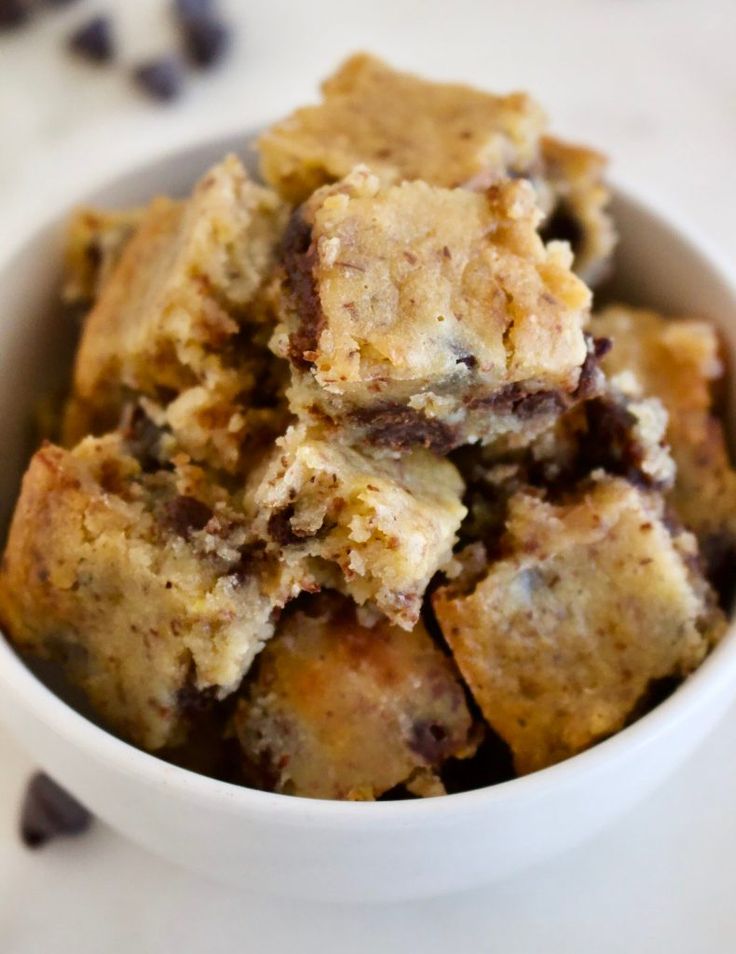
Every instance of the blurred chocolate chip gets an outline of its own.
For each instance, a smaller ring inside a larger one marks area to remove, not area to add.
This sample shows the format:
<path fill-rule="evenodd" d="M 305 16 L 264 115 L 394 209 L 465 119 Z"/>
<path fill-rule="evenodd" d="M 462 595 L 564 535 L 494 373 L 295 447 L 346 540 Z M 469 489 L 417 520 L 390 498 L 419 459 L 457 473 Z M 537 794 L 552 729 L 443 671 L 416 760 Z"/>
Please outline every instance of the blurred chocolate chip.
<path fill-rule="evenodd" d="M 115 46 L 111 18 L 104 16 L 96 16 L 85 23 L 72 33 L 68 42 L 69 50 L 88 61 L 100 64 L 111 61 L 115 54 Z"/>
<path fill-rule="evenodd" d="M 31 13 L 31 7 L 28 0 L 0 0 L 0 30 L 10 30 L 21 26 L 29 21 Z"/>
<path fill-rule="evenodd" d="M 79 2 L 79 0 L 45 0 L 46 5 L 53 7 L 63 7 L 70 6 L 75 3 Z"/>
<path fill-rule="evenodd" d="M 38 773 L 33 776 L 28 785 L 21 812 L 20 831 L 23 842 L 28 848 L 38 848 L 57 836 L 79 835 L 87 831 L 92 823 L 92 814 L 47 775 Z"/>
<path fill-rule="evenodd" d="M 133 77 L 140 89 L 151 98 L 164 102 L 172 101 L 180 96 L 183 90 L 184 74 L 180 60 L 174 56 L 168 56 L 141 64 L 134 70 Z"/>
<path fill-rule="evenodd" d="M 188 59 L 194 64 L 203 68 L 211 68 L 223 59 L 229 50 L 231 39 L 231 31 L 228 25 L 215 16 L 188 16 L 182 20 L 182 29 L 184 46 Z"/>
<path fill-rule="evenodd" d="M 215 0 L 174 0 L 174 12 L 176 16 L 183 20 L 188 18 L 205 17 L 212 17 L 216 16 L 216 5 Z"/>

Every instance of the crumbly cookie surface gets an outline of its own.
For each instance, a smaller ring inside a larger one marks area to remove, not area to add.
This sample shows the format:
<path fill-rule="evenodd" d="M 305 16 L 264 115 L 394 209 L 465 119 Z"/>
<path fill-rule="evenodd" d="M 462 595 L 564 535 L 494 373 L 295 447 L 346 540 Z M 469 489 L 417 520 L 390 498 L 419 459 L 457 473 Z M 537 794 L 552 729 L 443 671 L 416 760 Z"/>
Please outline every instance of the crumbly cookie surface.
<path fill-rule="evenodd" d="M 604 178 L 607 161 L 603 155 L 586 147 L 571 144 L 546 135 L 541 141 L 539 170 L 532 178 L 546 215 L 541 232 L 546 240 L 564 240 L 569 242 L 574 255 L 573 267 L 575 271 L 590 287 L 594 287 L 607 277 L 612 267 L 612 258 L 617 240 L 617 233 L 610 211 L 611 194 Z"/>
<path fill-rule="evenodd" d="M 201 469 L 182 464 L 175 469 L 146 473 L 118 435 L 87 439 L 71 452 L 48 444 L 36 453 L 26 474 L 0 571 L 0 617 L 20 649 L 58 661 L 73 683 L 81 687 L 104 720 L 119 733 L 150 750 L 177 742 L 186 730 L 188 700 L 219 698 L 236 689 L 257 651 L 273 631 L 272 613 L 300 590 L 292 568 L 269 563 L 250 547 L 246 521 L 229 494 L 206 478 Z"/>
<path fill-rule="evenodd" d="M 417 180 L 448 187 L 460 186 L 479 176 L 524 172 L 536 157 L 544 118 L 542 111 L 525 93 L 495 96 L 458 84 L 433 83 L 392 69 L 375 57 L 359 54 L 349 59 L 323 85 L 323 103 L 297 110 L 292 116 L 270 128 L 259 141 L 263 177 L 291 203 L 303 202 L 316 188 L 344 177 L 359 163 L 369 163 L 385 181 Z"/>
<path fill-rule="evenodd" d="M 464 485 L 454 465 L 420 449 L 400 458 L 384 457 L 339 443 L 331 431 L 309 430 L 301 426 L 291 428 L 277 444 L 268 463 L 252 477 L 246 492 L 246 506 L 253 515 L 254 530 L 282 560 L 303 565 L 306 557 L 317 582 L 327 582 L 349 593 L 358 604 L 371 603 L 396 624 L 410 630 L 418 619 L 426 587 L 433 575 L 450 561 L 459 526 L 466 512 L 460 500 Z"/>
<path fill-rule="evenodd" d="M 67 304 L 89 306 L 96 300 L 105 282 L 119 260 L 125 246 L 137 229 L 144 217 L 144 209 L 109 210 L 86 207 L 77 210 L 72 217 L 67 228 L 64 256 L 65 278 L 61 296 Z"/>
<path fill-rule="evenodd" d="M 567 503 L 555 505 L 522 491 L 511 498 L 501 556 L 489 563 L 468 560 L 465 574 L 435 594 L 433 604 L 440 626 L 458 665 L 487 721 L 511 747 L 518 773 L 528 773 L 567 758 L 624 727 L 655 681 L 689 674 L 701 662 L 709 646 L 719 638 L 724 623 L 695 567 L 698 547 L 689 532 L 671 533 L 665 524 L 661 496 L 636 489 L 625 480 L 601 476 Z"/>
<path fill-rule="evenodd" d="M 90 430 L 102 432 L 116 425 L 123 404 L 139 393 L 158 404 L 166 417 L 169 404 L 178 400 L 167 423 L 175 430 L 184 451 L 230 470 L 237 470 L 249 438 L 262 443 L 264 430 L 272 436 L 283 428 L 286 414 L 275 389 L 270 395 L 264 386 L 267 377 L 277 377 L 264 346 L 267 335 L 258 321 L 257 295 L 273 264 L 276 243 L 284 222 L 285 210 L 274 194 L 250 181 L 238 159 L 231 156 L 205 174 L 186 203 L 159 198 L 150 205 L 85 323 L 74 372 L 73 395 L 67 417 L 67 443 L 72 444 Z M 264 414 L 249 415 L 252 404 L 273 411 L 271 423 Z M 213 438 L 201 449 L 203 429 L 210 429 Z"/>
<path fill-rule="evenodd" d="M 575 396 L 588 353 L 584 333 L 591 293 L 570 271 L 567 248 L 553 244 L 546 249 L 535 231 L 540 218 L 529 184 L 509 181 L 482 193 L 435 188 L 419 182 L 385 187 L 366 169 L 358 169 L 340 184 L 318 192 L 292 222 L 295 247 L 287 246 L 283 322 L 274 336 L 273 349 L 293 362 L 294 378 L 290 392 L 291 408 L 300 415 L 317 414 L 338 422 L 350 437 L 399 450 L 417 443 L 444 452 L 464 442 L 489 441 L 510 432 L 526 438 L 553 419 Z"/>
<path fill-rule="evenodd" d="M 644 393 L 658 395 L 668 412 L 667 437 L 677 469 L 677 475 L 670 499 L 680 517 L 696 535 L 713 576 L 726 591 L 730 588 L 733 562 L 736 552 L 736 473 L 731 464 L 721 421 L 715 416 L 713 391 L 725 373 L 716 330 L 708 323 L 699 319 L 666 318 L 652 311 L 613 305 L 594 318 L 596 331 L 610 337 L 614 346 L 604 360 L 605 368 L 614 379 L 619 376 Z"/>
<path fill-rule="evenodd" d="M 461 758 L 473 753 L 472 721 L 460 683 L 451 662 L 435 645 L 420 623 L 410 633 L 383 622 L 363 626 L 354 606 L 336 594 L 326 593 L 306 608 L 287 615 L 258 662 L 257 673 L 245 688 L 233 721 L 250 781 L 268 789 L 306 797 L 371 800 L 400 785 L 421 796 L 442 794 L 444 790 L 436 772 L 449 757 Z"/>

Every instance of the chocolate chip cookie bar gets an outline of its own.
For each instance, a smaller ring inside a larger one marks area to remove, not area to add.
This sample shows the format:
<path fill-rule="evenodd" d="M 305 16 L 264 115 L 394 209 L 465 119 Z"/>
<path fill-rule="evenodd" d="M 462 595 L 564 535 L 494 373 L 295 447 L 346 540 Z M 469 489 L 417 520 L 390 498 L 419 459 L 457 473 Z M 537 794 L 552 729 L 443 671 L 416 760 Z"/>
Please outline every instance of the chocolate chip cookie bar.
<path fill-rule="evenodd" d="M 419 182 L 384 187 L 370 171 L 361 167 L 340 183 L 317 192 L 292 218 L 284 243 L 285 277 L 282 321 L 271 342 L 275 352 L 292 362 L 291 409 L 298 415 L 337 422 L 349 440 L 400 451 L 419 445 L 444 453 L 463 443 L 513 437 L 525 443 L 579 398 L 589 352 L 584 333 L 591 293 L 570 271 L 570 252 L 562 243 L 544 246 L 537 233 L 540 215 L 531 186 L 527 182 L 507 181 L 482 192 L 441 189 Z"/>
<path fill-rule="evenodd" d="M 0 619 L 21 650 L 59 662 L 73 684 L 82 688 L 103 720 L 118 733 L 152 751 L 181 740 L 186 728 L 190 700 L 215 700 L 236 689 L 257 651 L 273 632 L 273 612 L 302 589 L 293 567 L 270 562 L 251 541 L 244 517 L 235 500 L 200 469 L 182 462 L 173 469 L 146 472 L 118 434 L 86 439 L 71 452 L 48 444 L 36 453 L 25 476 L 0 570 Z"/>
<path fill-rule="evenodd" d="M 466 512 L 461 502 L 463 482 L 453 465 L 420 448 L 398 459 L 339 443 L 331 431 L 309 430 L 302 426 L 291 428 L 276 446 L 265 466 L 254 474 L 246 491 L 246 506 L 252 514 L 254 531 L 286 565 L 309 566 L 317 583 L 327 583 L 350 594 L 358 604 L 370 603 L 400 627 L 411 629 L 418 620 L 425 589 L 433 575 L 450 561 L 457 532 Z"/>
<path fill-rule="evenodd" d="M 444 636 L 473 695 L 489 724 L 510 745 L 518 773 L 528 773 L 564 759 L 621 729 L 646 700 L 649 689 L 660 680 L 683 677 L 696 668 L 723 630 L 724 621 L 697 567 L 697 544 L 692 534 L 668 527 L 661 496 L 600 473 L 562 503 L 551 503 L 534 493 L 521 491 L 511 498 L 499 557 L 487 562 L 477 544 L 466 551 L 464 572 L 434 595 L 433 606 Z"/>
<path fill-rule="evenodd" d="M 67 414 L 66 441 L 71 445 L 88 431 L 99 433 L 116 426 L 122 407 L 133 396 L 144 395 L 175 433 L 183 450 L 227 471 L 237 470 L 243 458 L 242 449 L 251 437 L 256 444 L 282 431 L 285 415 L 276 384 L 275 359 L 269 359 L 256 300 L 274 260 L 276 242 L 284 222 L 285 210 L 274 194 L 249 180 L 240 162 L 232 155 L 206 174 L 186 203 L 159 198 L 150 205 L 85 323 L 74 372 L 73 397 Z"/>
<path fill-rule="evenodd" d="M 634 390 L 658 395 L 668 412 L 667 437 L 677 469 L 677 478 L 670 499 L 680 517 L 697 536 L 711 576 L 724 593 L 730 590 L 733 560 L 736 555 L 736 473 L 731 464 L 721 421 L 715 415 L 714 390 L 722 379 L 724 370 L 718 338 L 713 326 L 703 320 L 666 318 L 652 311 L 613 305 L 595 318 L 595 330 L 610 337 L 615 345 L 603 362 L 609 374 Z"/>
<path fill-rule="evenodd" d="M 394 70 L 375 57 L 360 53 L 347 60 L 322 86 L 323 100 L 319 105 L 305 107 L 270 128 L 259 140 L 262 175 L 290 203 L 299 204 L 320 186 L 344 178 L 356 165 L 367 162 L 383 181 L 418 180 L 444 187 L 460 186 L 478 178 L 489 179 L 510 173 L 521 174 L 537 159 L 539 137 L 545 121 L 541 108 L 522 92 L 498 97 L 462 85 L 434 83 Z"/>
<path fill-rule="evenodd" d="M 410 633 L 392 626 L 384 620 L 366 626 L 353 604 L 335 594 L 326 593 L 284 617 L 275 636 L 258 659 L 256 673 L 244 689 L 233 723 L 242 751 L 246 777 L 251 784 L 274 791 L 316 798 L 372 800 L 399 786 L 417 795 L 436 795 L 445 793 L 437 772 L 449 757 L 464 758 L 474 751 L 475 739 L 463 689 L 450 660 L 438 649 L 420 623 Z"/>

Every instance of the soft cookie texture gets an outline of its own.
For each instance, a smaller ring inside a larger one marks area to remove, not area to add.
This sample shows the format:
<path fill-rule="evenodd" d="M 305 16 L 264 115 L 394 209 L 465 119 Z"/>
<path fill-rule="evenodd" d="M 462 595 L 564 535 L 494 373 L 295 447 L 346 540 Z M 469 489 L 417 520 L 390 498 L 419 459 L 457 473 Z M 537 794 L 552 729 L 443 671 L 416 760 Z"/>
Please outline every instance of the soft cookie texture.
<path fill-rule="evenodd" d="M 571 272 L 569 250 L 562 244 L 543 245 L 536 231 L 540 215 L 528 182 L 504 182 L 482 193 L 435 188 L 420 182 L 385 187 L 366 169 L 358 169 L 342 182 L 316 193 L 292 221 L 286 237 L 283 318 L 272 343 L 275 351 L 292 362 L 294 378 L 289 397 L 294 412 L 338 421 L 348 438 L 400 450 L 420 444 L 443 453 L 462 443 L 512 436 L 527 441 L 577 399 L 588 351 L 584 334 L 590 300 L 590 291 Z"/>
<path fill-rule="evenodd" d="M 84 207 L 77 210 L 72 217 L 67 228 L 64 256 L 65 276 L 62 297 L 67 304 L 83 306 L 89 306 L 96 300 L 105 282 L 118 262 L 123 250 L 143 219 L 144 209 L 136 209 L 113 211 L 88 207 Z"/>
<path fill-rule="evenodd" d="M 323 100 L 320 105 L 301 108 L 285 120 L 271 127 L 259 140 L 263 177 L 291 203 L 303 202 L 316 188 L 344 177 L 359 163 L 369 163 L 384 181 L 419 180 L 446 187 L 460 186 L 480 176 L 503 176 L 508 170 L 519 174 L 529 168 L 537 156 L 539 135 L 544 125 L 544 114 L 532 99 L 521 92 L 499 97 L 457 84 L 434 83 L 395 70 L 370 55 L 358 54 L 347 60 L 322 86 Z"/>
<path fill-rule="evenodd" d="M 528 773 L 567 758 L 622 728 L 645 700 L 651 685 L 668 677 L 681 678 L 696 668 L 723 630 L 723 619 L 696 567 L 697 545 L 689 532 L 671 533 L 666 525 L 660 495 L 640 491 L 622 479 L 600 476 L 566 503 L 552 504 L 522 491 L 512 497 L 499 559 L 485 563 L 476 547 L 466 553 L 466 572 L 435 594 L 433 604 L 442 632 L 474 697 L 489 724 L 510 745 L 518 773 Z"/>
<path fill-rule="evenodd" d="M 434 644 L 420 623 L 409 633 L 381 621 L 369 626 L 362 624 L 354 606 L 336 594 L 326 594 L 285 618 L 258 662 L 257 673 L 244 690 L 233 723 L 242 751 L 246 777 L 255 785 L 290 794 L 319 798 L 371 800 L 400 785 L 419 795 L 437 795 L 445 792 L 436 772 L 449 757 L 462 758 L 472 754 L 476 745 L 463 689 L 451 662 Z"/>
<path fill-rule="evenodd" d="M 629 388 L 658 396 L 668 412 L 667 437 L 677 469 L 676 481 L 670 499 L 680 517 L 697 536 L 710 572 L 721 589 L 729 591 L 733 581 L 733 568 L 736 555 L 736 473 L 731 464 L 721 421 L 715 416 L 713 391 L 725 373 L 716 330 L 705 321 L 692 318 L 667 318 L 648 310 L 613 305 L 594 319 L 596 333 L 608 335 L 614 346 L 604 360 L 605 369 L 616 380 L 622 380 Z"/>
<path fill-rule="evenodd" d="M 309 567 L 317 582 L 327 582 L 349 593 L 358 604 L 371 603 L 401 627 L 411 629 L 417 621 L 426 587 L 433 575 L 450 561 L 457 532 L 466 511 L 460 500 L 464 485 L 454 465 L 421 449 L 397 459 L 342 445 L 330 431 L 309 430 L 301 426 L 291 428 L 278 443 L 266 465 L 254 475 L 246 491 L 246 505 L 252 513 L 254 530 L 285 563 Z"/>
<path fill-rule="evenodd" d="M 243 448 L 262 444 L 283 429 L 286 414 L 278 395 L 278 371 L 264 346 L 268 331 L 262 331 L 258 297 L 273 264 L 277 239 L 284 222 L 285 210 L 274 194 L 250 181 L 239 161 L 232 155 L 205 174 L 186 203 L 159 198 L 148 207 L 86 320 L 75 366 L 72 399 L 67 413 L 66 442 L 72 444 L 90 430 L 100 432 L 115 426 L 125 402 L 142 394 L 151 404 L 151 413 L 172 428 L 183 451 L 231 472 L 243 463 Z"/>
<path fill-rule="evenodd" d="M 291 568 L 271 563 L 249 544 L 248 527 L 234 500 L 199 470 L 183 463 L 174 470 L 145 473 L 118 435 L 86 439 L 71 452 L 47 444 L 35 455 L 26 474 L 0 570 L 0 617 L 19 649 L 60 662 L 72 682 L 84 690 L 97 711 L 115 731 L 150 750 L 181 741 L 186 728 L 189 701 L 218 699 L 236 689 L 258 650 L 273 631 L 273 613 L 301 589 Z"/>

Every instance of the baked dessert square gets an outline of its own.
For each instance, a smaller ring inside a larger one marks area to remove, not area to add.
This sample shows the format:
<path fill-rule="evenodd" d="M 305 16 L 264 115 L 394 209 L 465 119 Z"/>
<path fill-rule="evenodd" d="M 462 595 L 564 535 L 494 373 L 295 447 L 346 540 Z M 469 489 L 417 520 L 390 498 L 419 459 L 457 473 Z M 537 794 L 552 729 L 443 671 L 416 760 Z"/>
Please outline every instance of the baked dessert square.
<path fill-rule="evenodd" d="M 358 54 L 348 59 L 322 86 L 323 102 L 300 109 L 262 135 L 258 143 L 263 177 L 291 204 L 302 202 L 317 188 L 345 177 L 356 165 L 367 162 L 384 181 L 419 180 L 445 187 L 461 186 L 474 179 L 524 173 L 537 157 L 539 137 L 546 121 L 541 108 L 522 92 L 499 97 L 458 84 L 436 83 L 394 70 L 374 56 Z"/>
<path fill-rule="evenodd" d="M 273 639 L 259 658 L 254 675 L 243 690 L 234 719 L 234 729 L 241 747 L 246 777 L 250 783 L 269 790 L 309 797 L 371 801 L 399 785 L 417 795 L 437 795 L 445 792 L 437 772 L 447 759 L 471 756 L 476 744 L 470 715 L 463 690 L 452 663 L 433 642 L 420 622 L 410 633 L 379 620 L 367 626 L 352 603 L 334 593 L 326 593 L 284 616 Z"/>
<path fill-rule="evenodd" d="M 237 470 L 243 458 L 241 450 L 251 437 L 262 443 L 263 414 L 249 415 L 252 405 L 273 410 L 275 433 L 284 428 L 284 408 L 277 390 L 264 387 L 266 380 L 278 375 L 265 345 L 268 335 L 259 312 L 258 295 L 273 266 L 276 245 L 287 211 L 273 193 L 249 180 L 239 160 L 231 155 L 204 176 L 186 203 L 160 197 L 149 206 L 85 322 L 74 371 L 73 396 L 67 416 L 66 441 L 70 445 L 90 431 L 101 433 L 116 426 L 122 408 L 132 396 L 144 395 L 167 415 L 167 406 L 187 393 L 167 421 L 185 451 L 229 471 Z M 214 433 L 204 453 L 200 447 L 204 422 Z"/>
<path fill-rule="evenodd" d="M 473 695 L 489 724 L 511 747 L 517 772 L 524 774 L 565 759 L 621 729 L 646 701 L 648 691 L 661 680 L 684 677 L 697 667 L 723 630 L 724 621 L 697 566 L 697 545 L 692 534 L 668 528 L 662 495 L 637 489 L 626 481 L 599 474 L 561 504 L 549 502 L 533 492 L 521 491 L 511 498 L 499 557 L 487 561 L 479 544 L 465 551 L 465 571 L 434 594 L 433 605 L 441 630 Z"/>
<path fill-rule="evenodd" d="M 715 414 L 714 394 L 724 375 L 720 344 L 714 327 L 705 321 L 693 318 L 668 318 L 649 310 L 613 305 L 594 318 L 596 331 L 610 337 L 614 346 L 604 360 L 604 366 L 614 380 L 623 380 L 624 386 L 659 396 L 668 412 L 667 437 L 678 471 L 670 499 L 680 517 L 697 536 L 711 575 L 725 595 L 732 589 L 734 575 L 733 563 L 736 552 L 736 474 L 731 463 L 722 424 Z"/>
<path fill-rule="evenodd" d="M 581 396 L 580 386 L 589 383 L 591 355 L 584 334 L 591 292 L 570 272 L 570 250 L 561 243 L 543 244 L 536 231 L 540 216 L 530 184 L 507 180 L 482 193 L 435 188 L 419 181 L 384 187 L 370 171 L 360 167 L 340 183 L 320 191 L 293 217 L 284 243 L 285 275 L 282 321 L 273 338 L 274 352 L 292 361 L 293 381 L 289 394 L 291 409 L 300 416 L 337 422 L 348 440 L 400 451 L 419 445 L 444 453 L 463 443 L 513 438 L 525 444 Z"/>
<path fill-rule="evenodd" d="M 246 506 L 253 517 L 254 532 L 286 563 L 309 567 L 318 581 L 348 592 L 358 604 L 370 603 L 398 625 L 409 630 L 417 623 L 425 590 L 432 576 L 451 560 L 456 535 L 466 511 L 461 502 L 463 483 L 453 464 L 420 449 L 400 458 L 381 456 L 340 443 L 331 431 L 309 430 L 302 425 L 290 428 L 260 470 L 253 475 L 246 492 Z"/>
<path fill-rule="evenodd" d="M 199 469 L 183 461 L 172 469 L 146 472 L 119 434 L 86 439 L 71 452 L 48 444 L 36 453 L 24 478 L 0 571 L 0 619 L 19 650 L 60 662 L 71 683 L 83 689 L 104 721 L 122 736 L 151 751 L 180 741 L 185 734 L 191 701 L 220 699 L 236 689 L 258 650 L 273 632 L 273 613 L 301 590 L 293 567 L 270 562 L 251 541 L 246 521 L 234 498 Z"/>

